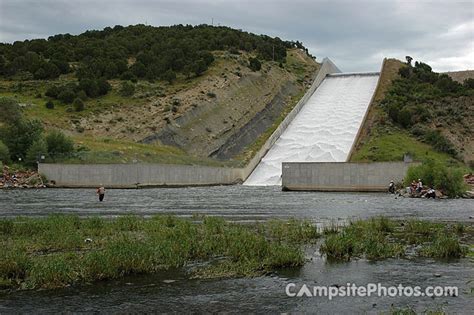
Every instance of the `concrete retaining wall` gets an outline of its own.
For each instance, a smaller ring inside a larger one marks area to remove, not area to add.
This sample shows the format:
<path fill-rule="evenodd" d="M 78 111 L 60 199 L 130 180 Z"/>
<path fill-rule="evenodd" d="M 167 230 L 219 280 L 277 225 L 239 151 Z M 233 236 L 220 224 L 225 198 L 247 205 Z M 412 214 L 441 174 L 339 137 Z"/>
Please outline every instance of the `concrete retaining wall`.
<path fill-rule="evenodd" d="M 408 168 L 417 163 L 391 162 L 367 163 L 307 162 L 283 162 L 282 181 L 282 189 L 287 190 L 330 191 L 386 191 L 389 183 L 392 179 L 396 183 L 402 181 L 406 174 Z"/>
<path fill-rule="evenodd" d="M 322 64 L 314 81 L 309 89 L 277 128 L 267 140 L 265 143 L 250 161 L 242 170 L 242 180 L 245 181 L 256 167 L 268 151 L 278 139 L 309 99 L 316 90 L 327 75 L 333 73 L 339 73 L 341 72 L 333 62 L 328 58 L 324 58 Z"/>
<path fill-rule="evenodd" d="M 215 167 L 157 164 L 89 164 L 85 165 L 79 164 L 39 164 L 39 172 L 47 177 L 48 180 L 54 180 L 58 186 L 65 187 L 93 187 L 102 184 L 109 188 L 127 188 L 159 186 L 189 186 L 233 184 L 240 181 L 241 173 L 241 169 Z"/>

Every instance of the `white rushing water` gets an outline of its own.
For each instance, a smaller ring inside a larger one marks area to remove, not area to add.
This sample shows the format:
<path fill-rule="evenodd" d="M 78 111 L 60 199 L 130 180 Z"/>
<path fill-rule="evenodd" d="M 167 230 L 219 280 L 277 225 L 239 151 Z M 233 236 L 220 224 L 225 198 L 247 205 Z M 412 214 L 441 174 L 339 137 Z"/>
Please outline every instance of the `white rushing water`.
<path fill-rule="evenodd" d="M 378 74 L 353 74 L 349 75 L 333 75 L 326 78 L 264 157 L 246 181 L 244 185 L 281 185 L 282 162 L 344 162 L 348 155 L 376 87 L 379 76 Z"/>

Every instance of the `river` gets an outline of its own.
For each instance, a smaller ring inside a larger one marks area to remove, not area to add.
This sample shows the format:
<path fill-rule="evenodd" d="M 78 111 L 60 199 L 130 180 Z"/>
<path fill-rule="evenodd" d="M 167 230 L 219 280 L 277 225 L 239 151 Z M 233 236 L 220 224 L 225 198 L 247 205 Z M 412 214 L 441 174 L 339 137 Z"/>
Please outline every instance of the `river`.
<path fill-rule="evenodd" d="M 468 258 L 455 260 L 448 262 L 429 259 L 391 259 L 375 262 L 360 260 L 335 264 L 326 262 L 314 248 L 307 248 L 308 262 L 301 268 L 280 270 L 273 274 L 255 278 L 208 280 L 188 279 L 185 272 L 178 270 L 143 276 L 132 276 L 118 280 L 54 290 L 26 291 L 0 294 L 0 313 L 58 313 L 79 312 L 120 313 L 152 312 L 193 313 L 211 312 L 258 313 L 305 312 L 314 313 L 362 313 L 377 314 L 390 311 L 391 307 L 411 307 L 418 311 L 442 309 L 448 313 L 471 314 L 474 305 L 472 293 L 474 274 L 474 262 Z M 474 214 L 473 201 L 464 199 L 444 200 L 405 199 L 382 193 L 349 193 L 283 192 L 277 187 L 220 186 L 214 187 L 124 190 L 107 190 L 105 201 L 99 204 L 94 189 L 57 189 L 0 191 L 0 213 L 1 217 L 26 216 L 42 216 L 52 213 L 67 213 L 81 216 L 96 215 L 111 217 L 126 214 L 136 214 L 146 216 L 164 213 L 187 217 L 197 214 L 214 215 L 241 222 L 291 217 L 304 218 L 319 223 L 348 220 L 382 215 L 394 218 L 416 217 L 431 220 L 438 220 L 471 222 Z M 378 283 L 386 286 L 402 285 L 436 286 L 458 286 L 460 295 L 456 297 L 337 297 L 332 300 L 322 297 L 289 297 L 284 293 L 288 283 L 295 283 L 298 288 L 304 284 L 311 286 L 343 286 L 350 282 L 359 285 Z"/>

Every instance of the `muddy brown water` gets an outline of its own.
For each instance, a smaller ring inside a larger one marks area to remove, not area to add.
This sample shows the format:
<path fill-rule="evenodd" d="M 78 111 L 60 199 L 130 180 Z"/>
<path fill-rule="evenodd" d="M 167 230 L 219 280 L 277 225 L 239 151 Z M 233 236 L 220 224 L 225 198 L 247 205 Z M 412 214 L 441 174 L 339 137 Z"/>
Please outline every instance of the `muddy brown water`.
<path fill-rule="evenodd" d="M 182 269 L 144 276 L 132 276 L 118 280 L 54 290 L 26 291 L 0 294 L 0 313 L 55 313 L 59 312 L 120 313 L 154 312 L 193 313 L 223 312 L 242 313 L 252 312 L 265 313 L 300 312 L 307 313 L 338 314 L 364 313 L 377 314 L 390 311 L 392 307 L 411 307 L 418 311 L 442 309 L 450 314 L 472 314 L 474 309 L 474 295 L 470 292 L 474 286 L 474 262 L 469 258 L 446 261 L 427 259 L 391 259 L 375 262 L 360 260 L 344 263 L 327 263 L 314 249 L 307 249 L 308 260 L 304 267 L 280 270 L 270 275 L 253 278 L 206 280 L 190 279 Z M 129 190 L 108 190 L 104 203 L 99 203 L 93 189 L 61 189 L 0 191 L 0 217 L 10 217 L 19 215 L 34 216 L 43 216 L 53 212 L 76 214 L 81 216 L 98 215 L 109 217 L 132 213 L 146 216 L 161 213 L 167 213 L 187 217 L 197 214 L 216 215 L 235 221 L 250 221 L 293 217 L 304 218 L 323 223 L 329 221 L 355 219 L 383 215 L 394 218 L 420 217 L 428 220 L 471 221 L 474 214 L 474 201 L 463 199 L 449 200 L 395 199 L 394 195 L 371 193 L 335 193 L 283 192 L 277 187 L 222 186 L 222 187 Z M 387 286 L 395 286 L 399 284 L 417 286 L 458 286 L 459 297 L 337 297 L 332 300 L 322 297 L 288 297 L 285 293 L 285 287 L 290 283 L 295 283 L 298 288 L 305 284 L 309 286 L 343 286 L 350 282 L 359 285 L 378 283 Z"/>

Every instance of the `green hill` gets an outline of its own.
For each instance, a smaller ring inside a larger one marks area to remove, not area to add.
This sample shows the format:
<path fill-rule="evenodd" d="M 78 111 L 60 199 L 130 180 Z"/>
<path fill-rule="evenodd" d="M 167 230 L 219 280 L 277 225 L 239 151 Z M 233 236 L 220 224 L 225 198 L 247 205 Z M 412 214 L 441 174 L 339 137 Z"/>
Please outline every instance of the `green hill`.
<path fill-rule="evenodd" d="M 404 154 L 408 153 L 418 160 L 429 158 L 457 163 L 456 160 L 472 164 L 474 159 L 474 140 L 472 136 L 474 132 L 474 80 L 468 78 L 462 83 L 453 80 L 450 76 L 433 72 L 430 66 L 421 62 L 410 63 L 406 64 L 394 59 L 388 59 L 385 63 L 382 72 L 381 83 L 377 91 L 355 151 L 350 160 L 355 161 L 384 161 L 401 160 Z"/>
<path fill-rule="evenodd" d="M 224 27 L 201 26 L 187 26 L 157 27 L 137 25 L 127 27 L 117 26 L 99 31 L 88 31 L 79 35 L 62 34 L 43 39 L 21 41 L 10 44 L 0 44 L 0 96 L 17 100 L 26 119 L 39 119 L 46 130 L 59 129 L 75 140 L 76 154 L 67 157 L 69 161 L 107 162 L 128 162 L 133 161 L 220 165 L 243 165 L 305 92 L 320 67 L 300 42 L 292 42 Z"/>

